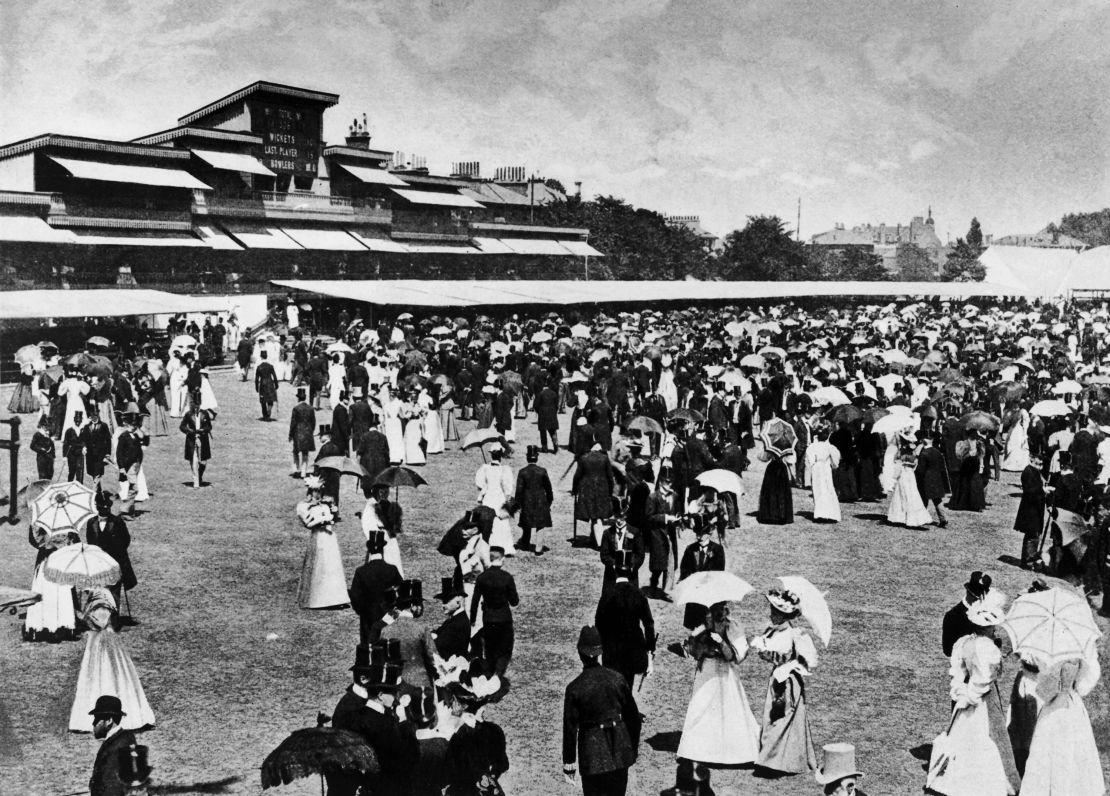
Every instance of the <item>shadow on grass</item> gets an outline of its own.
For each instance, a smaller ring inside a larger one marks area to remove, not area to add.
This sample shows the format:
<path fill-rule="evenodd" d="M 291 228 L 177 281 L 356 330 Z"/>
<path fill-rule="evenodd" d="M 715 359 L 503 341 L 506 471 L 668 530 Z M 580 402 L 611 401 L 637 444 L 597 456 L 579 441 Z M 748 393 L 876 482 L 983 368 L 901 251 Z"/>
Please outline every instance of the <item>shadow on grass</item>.
<path fill-rule="evenodd" d="M 232 792 L 229 786 L 242 781 L 242 776 L 234 776 L 215 781 L 196 783 L 186 785 L 178 784 L 152 785 L 147 789 L 152 796 L 157 796 L 173 794 L 220 794 Z"/>
<path fill-rule="evenodd" d="M 927 773 L 933 748 L 932 743 L 927 743 L 908 749 L 912 757 L 922 762 L 921 770 Z"/>
<path fill-rule="evenodd" d="M 586 535 L 580 535 L 576 537 L 568 538 L 566 541 L 575 549 L 593 549 L 594 545 L 591 537 L 587 531 Z"/>
<path fill-rule="evenodd" d="M 886 514 L 880 513 L 864 513 L 853 515 L 855 519 L 873 521 L 877 521 L 884 525 L 888 525 Z"/>
<path fill-rule="evenodd" d="M 1008 554 L 1000 555 L 997 560 L 1001 563 L 1016 567 L 1021 569 L 1021 562 L 1019 558 Z"/>
<path fill-rule="evenodd" d="M 677 752 L 681 736 L 681 731 L 671 731 L 669 732 L 657 733 L 653 736 L 645 740 L 645 743 L 655 751 L 662 752 L 673 753 Z"/>

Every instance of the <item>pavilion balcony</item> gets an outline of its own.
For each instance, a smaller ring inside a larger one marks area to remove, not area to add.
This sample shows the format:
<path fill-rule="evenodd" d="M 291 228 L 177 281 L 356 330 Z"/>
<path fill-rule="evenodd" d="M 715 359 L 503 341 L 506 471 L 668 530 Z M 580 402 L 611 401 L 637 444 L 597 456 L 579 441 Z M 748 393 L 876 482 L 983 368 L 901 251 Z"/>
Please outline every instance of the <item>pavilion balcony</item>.
<path fill-rule="evenodd" d="M 392 217 L 391 209 L 385 201 L 370 199 L 352 199 L 347 197 L 291 192 L 256 191 L 247 195 L 233 196 L 220 193 L 196 190 L 194 194 L 192 209 L 193 214 L 241 218 L 331 222 L 336 223 L 389 224 Z"/>

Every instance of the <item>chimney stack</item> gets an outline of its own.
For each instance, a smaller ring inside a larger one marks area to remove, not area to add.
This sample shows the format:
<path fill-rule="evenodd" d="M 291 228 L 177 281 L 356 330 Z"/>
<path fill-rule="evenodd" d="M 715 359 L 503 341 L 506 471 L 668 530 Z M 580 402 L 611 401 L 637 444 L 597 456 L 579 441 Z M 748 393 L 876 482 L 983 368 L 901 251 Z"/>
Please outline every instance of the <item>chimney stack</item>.
<path fill-rule="evenodd" d="M 368 150 L 371 138 L 368 126 L 367 115 L 364 113 L 361 121 L 356 117 L 350 126 L 348 134 L 346 138 L 346 146 L 364 150 Z"/>

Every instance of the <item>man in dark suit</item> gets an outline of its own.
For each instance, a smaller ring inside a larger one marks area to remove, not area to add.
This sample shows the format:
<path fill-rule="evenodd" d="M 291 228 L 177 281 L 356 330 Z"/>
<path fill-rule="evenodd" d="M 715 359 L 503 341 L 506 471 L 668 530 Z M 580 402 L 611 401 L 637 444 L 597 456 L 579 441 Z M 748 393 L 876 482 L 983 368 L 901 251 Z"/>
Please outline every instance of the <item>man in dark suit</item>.
<path fill-rule="evenodd" d="M 507 684 L 506 671 L 512 656 L 515 641 L 511 607 L 519 605 L 519 598 L 513 576 L 503 569 L 504 559 L 504 549 L 493 545 L 490 549 L 490 567 L 477 576 L 470 614 L 471 626 L 475 624 L 480 606 L 482 613 L 482 630 L 484 653 L 484 667 L 486 675 L 495 674 Z"/>
<path fill-rule="evenodd" d="M 98 413 L 94 411 L 89 417 L 88 421 L 80 430 L 80 444 L 84 452 L 85 460 L 85 472 L 92 478 L 94 490 L 98 487 L 105 471 L 105 465 L 111 459 L 112 451 L 112 434 L 107 425 L 103 423 Z"/>
<path fill-rule="evenodd" d="M 603 652 L 602 640 L 596 628 L 583 626 L 578 642 L 578 651 L 584 670 L 565 688 L 562 749 L 564 779 L 572 785 L 580 764 L 584 796 L 624 796 L 627 789 L 628 770 L 636 761 L 642 721 L 632 690 L 620 674 L 599 664 L 598 658 Z"/>
<path fill-rule="evenodd" d="M 422 582 L 418 579 L 406 579 L 399 585 L 396 607 L 382 617 L 386 623 L 379 636 L 382 641 L 393 639 L 399 642 L 401 658 L 404 662 L 404 683 L 414 689 L 430 689 L 432 684 L 427 668 L 428 655 L 424 645 L 425 639 L 425 631 L 419 619 L 424 615 L 424 601 L 422 591 Z M 410 694 L 415 702 L 417 695 Z"/>
<path fill-rule="evenodd" d="M 680 562 L 678 583 L 697 572 L 712 571 L 723 571 L 725 567 L 725 550 L 719 543 L 712 541 L 713 528 L 704 515 L 698 514 L 690 517 L 697 538 L 696 542 L 687 546 Z M 688 604 L 685 609 L 683 625 L 689 630 L 693 630 L 704 623 L 705 610 L 703 606 Z"/>
<path fill-rule="evenodd" d="M 307 474 L 309 455 L 315 448 L 314 433 L 316 428 L 315 411 L 306 401 L 306 389 L 302 387 L 297 389 L 297 395 L 298 403 L 291 409 L 290 418 L 289 440 L 292 444 L 295 468 L 299 469 L 299 476 L 303 479 Z"/>
<path fill-rule="evenodd" d="M 915 480 L 924 505 L 928 508 L 929 502 L 933 503 L 937 516 L 937 526 L 943 528 L 948 525 L 941 506 L 945 497 L 951 490 L 948 468 L 941 450 L 937 443 L 943 441 L 938 437 L 933 437 L 925 432 L 918 432 L 917 437 L 923 446 L 918 457 L 915 473 Z"/>
<path fill-rule="evenodd" d="M 1082 504 L 1083 481 L 1073 469 L 1073 460 L 1070 453 L 1061 451 L 1058 458 L 1060 470 L 1050 478 L 1050 485 L 1053 489 L 1052 502 L 1053 508 L 1070 512 L 1078 513 Z"/>
<path fill-rule="evenodd" d="M 367 777 L 343 774 L 326 774 L 329 796 L 354 796 L 364 785 L 374 793 L 389 796 L 407 796 L 411 791 L 411 774 L 419 759 L 419 747 L 415 734 L 415 728 L 409 720 L 404 709 L 396 701 L 396 694 L 400 685 L 401 664 L 384 661 L 383 647 L 375 647 L 373 653 L 365 646 L 360 645 L 356 650 L 356 664 L 351 668 L 353 681 L 333 711 L 332 727 L 358 733 L 374 751 L 380 765 L 380 775 Z"/>
<path fill-rule="evenodd" d="M 508 435 L 512 429 L 514 399 L 512 393 L 507 390 L 499 380 L 497 385 L 498 390 L 493 401 L 493 413 L 494 425 L 499 434 Z"/>
<path fill-rule="evenodd" d="M 942 624 L 942 650 L 945 657 L 950 657 L 955 643 L 964 636 L 975 633 L 977 626 L 972 623 L 968 617 L 968 611 L 972 604 L 983 598 L 990 589 L 992 581 L 991 575 L 978 571 L 974 571 L 965 585 L 965 597 L 961 602 L 954 606 L 945 614 Z"/>
<path fill-rule="evenodd" d="M 627 578 L 638 588 L 638 572 L 646 557 L 646 550 L 642 533 L 639 529 L 631 526 L 627 518 L 630 503 L 628 497 L 615 497 L 613 501 L 613 524 L 603 532 L 600 547 L 600 559 L 604 566 L 603 589 L 617 580 L 616 568 L 620 553 L 627 552 L 632 556 L 629 562 L 631 571 Z"/>
<path fill-rule="evenodd" d="M 306 366 L 305 375 L 309 385 L 309 399 L 314 409 L 321 408 L 320 403 L 321 393 L 328 379 L 328 360 L 320 348 L 316 347 Z"/>
<path fill-rule="evenodd" d="M 86 540 L 88 544 L 99 546 L 119 565 L 121 574 L 120 580 L 108 587 L 114 598 L 117 606 L 122 606 L 121 598 L 123 590 L 131 591 L 138 583 L 129 557 L 130 533 L 123 518 L 112 513 L 112 499 L 107 493 L 98 492 L 95 499 L 98 516 L 90 519 L 86 527 Z"/>
<path fill-rule="evenodd" d="M 236 356 L 237 364 L 241 377 L 241 381 L 246 382 L 248 379 L 248 374 L 251 360 L 253 353 L 253 343 L 249 337 L 242 337 L 238 343 Z"/>
<path fill-rule="evenodd" d="M 389 445 L 387 437 L 379 429 L 379 422 L 377 417 L 371 414 L 367 422 L 369 427 L 363 435 L 356 451 L 359 462 L 366 471 L 368 475 L 362 479 L 362 487 L 364 495 L 369 498 L 373 491 L 372 487 L 374 479 L 385 469 L 389 467 Z"/>
<path fill-rule="evenodd" d="M 595 615 L 595 624 L 602 640 L 603 651 L 602 660 L 604 666 L 620 673 L 631 688 L 636 674 L 647 674 L 652 672 L 656 638 L 653 619 L 648 600 L 631 579 L 634 573 L 634 556 L 630 551 L 620 550 L 615 555 L 614 582 L 604 587 Z"/>
<path fill-rule="evenodd" d="M 263 422 L 273 420 L 272 413 L 272 408 L 278 397 L 278 380 L 274 366 L 267 360 L 267 351 L 261 350 L 260 355 L 261 361 L 256 368 L 255 377 L 255 387 L 259 398 Z"/>
<path fill-rule="evenodd" d="M 386 538 L 383 531 L 371 531 L 367 542 L 368 560 L 355 570 L 349 592 L 352 609 L 359 615 L 361 644 L 368 644 L 372 626 L 386 613 L 390 606 L 389 590 L 398 588 L 403 580 L 396 567 L 384 561 L 383 554 Z"/>
<path fill-rule="evenodd" d="M 435 631 L 428 631 L 432 644 L 424 644 L 427 650 L 434 650 L 442 660 L 447 660 L 455 656 L 468 657 L 471 637 L 471 626 L 466 611 L 466 596 L 461 584 L 453 577 L 443 577 L 441 581 L 441 591 L 434 596 L 442 602 L 445 620 Z"/>
<path fill-rule="evenodd" d="M 535 397 L 533 406 L 536 412 L 542 452 L 549 452 L 548 439 L 550 437 L 550 452 L 558 452 L 557 434 L 558 430 L 558 395 L 546 380 L 542 387 Z"/>
<path fill-rule="evenodd" d="M 130 503 L 132 515 L 135 500 L 145 500 L 140 491 L 140 472 L 144 456 L 143 448 L 149 444 L 149 436 L 137 426 L 136 412 L 128 411 L 122 415 L 122 429 L 116 440 L 116 462 L 118 470 L 119 488 L 119 496 L 122 501 L 128 501 L 133 486 L 135 491 L 134 499 Z M 128 408 L 138 410 L 133 402 Z"/>
<path fill-rule="evenodd" d="M 1097 447 L 1098 439 L 1093 432 L 1092 426 L 1086 422 L 1084 417 L 1084 424 L 1076 432 L 1071 443 L 1069 450 L 1075 474 L 1081 483 L 1089 484 L 1094 482 L 1099 470 Z"/>
<path fill-rule="evenodd" d="M 363 438 L 373 425 L 372 421 L 375 416 L 373 410 L 366 397 L 365 388 L 352 387 L 352 394 L 354 400 L 349 409 L 350 420 L 351 450 L 358 456 Z M 364 373 L 365 368 L 360 368 Z"/>
<path fill-rule="evenodd" d="M 543 530 L 552 527 L 550 508 L 553 501 L 553 489 L 546 469 L 538 465 L 539 447 L 529 444 L 526 453 L 527 465 L 518 472 L 513 500 L 519 512 L 518 522 L 522 530 L 522 536 L 517 546 L 521 550 L 533 549 L 535 556 L 540 556 L 547 549 L 542 540 Z M 533 540 L 533 530 L 536 534 Z"/>
<path fill-rule="evenodd" d="M 350 449 L 351 429 L 350 408 L 346 391 L 340 391 L 332 411 L 332 442 L 339 448 L 342 456 L 348 456 Z"/>
<path fill-rule="evenodd" d="M 84 478 L 85 452 L 84 443 L 81 436 L 83 417 L 83 412 L 74 412 L 74 425 L 67 429 L 63 438 L 62 453 L 67 462 L 68 469 L 67 480 L 82 482 Z"/>
<path fill-rule="evenodd" d="M 333 468 L 324 468 L 317 471 L 323 478 L 322 496 L 331 499 L 336 509 L 336 519 L 338 519 L 339 497 L 341 477 L 341 471 Z M 321 441 L 321 446 L 315 458 L 315 462 L 332 457 L 341 457 L 345 455 L 342 450 L 333 440 L 330 426 L 322 423 L 319 428 L 319 437 Z"/>
<path fill-rule="evenodd" d="M 121 754 L 136 744 L 135 734 L 129 730 L 122 729 L 120 725 L 124 714 L 120 700 L 117 696 L 105 695 L 99 697 L 90 713 L 93 717 L 93 737 L 103 742 L 97 753 L 89 786 L 90 796 L 125 796 L 130 791 L 127 785 L 122 779 Z"/>
<path fill-rule="evenodd" d="M 1039 569 L 1040 540 L 1045 526 L 1045 514 L 1048 491 L 1041 472 L 1042 462 L 1040 453 L 1030 451 L 1029 463 L 1022 472 L 1021 477 L 1022 494 L 1014 524 L 1014 529 L 1024 535 L 1020 562 L 1023 569 Z"/>

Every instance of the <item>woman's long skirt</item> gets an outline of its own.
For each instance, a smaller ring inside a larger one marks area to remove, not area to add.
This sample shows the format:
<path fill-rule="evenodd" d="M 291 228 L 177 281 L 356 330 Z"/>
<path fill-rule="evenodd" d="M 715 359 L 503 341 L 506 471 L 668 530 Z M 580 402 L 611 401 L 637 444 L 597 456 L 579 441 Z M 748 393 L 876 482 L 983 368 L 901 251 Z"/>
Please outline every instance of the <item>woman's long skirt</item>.
<path fill-rule="evenodd" d="M 751 710 L 736 665 L 717 657 L 705 659 L 695 677 L 693 692 L 688 708 L 677 752 L 678 757 L 704 763 L 727 765 L 740 765 L 753 762 L 759 753 L 760 728 Z"/>
<path fill-rule="evenodd" d="M 757 521 L 762 524 L 791 524 L 793 520 L 793 507 L 789 473 L 786 465 L 780 458 L 773 458 L 766 467 L 760 493 Z"/>
<path fill-rule="evenodd" d="M 801 773 L 817 769 L 817 761 L 808 722 L 803 680 L 796 672 L 781 683 L 776 683 L 773 677 L 769 681 L 765 704 L 757 765 L 771 770 L 789 773 Z"/>
<path fill-rule="evenodd" d="M 304 557 L 296 602 L 300 608 L 310 609 L 336 608 L 350 604 L 341 554 L 337 538 L 333 532 L 317 529 L 311 532 L 308 547 Z"/>
<path fill-rule="evenodd" d="M 131 731 L 154 725 L 155 717 L 146 698 L 137 670 L 124 646 L 122 638 L 108 627 L 88 634 L 69 722 L 70 732 L 93 732 L 93 718 L 89 713 L 101 695 L 114 695 L 120 699 L 125 713 L 120 726 Z"/>

